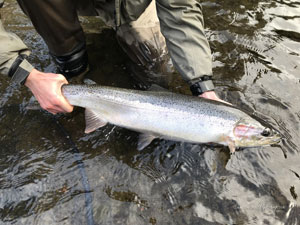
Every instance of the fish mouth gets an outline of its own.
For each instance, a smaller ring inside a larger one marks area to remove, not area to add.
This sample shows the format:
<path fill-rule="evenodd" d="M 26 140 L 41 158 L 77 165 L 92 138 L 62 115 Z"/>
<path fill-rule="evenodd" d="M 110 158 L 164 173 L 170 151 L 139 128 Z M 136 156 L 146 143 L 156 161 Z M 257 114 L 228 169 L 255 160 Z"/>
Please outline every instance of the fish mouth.
<path fill-rule="evenodd" d="M 254 137 L 241 140 L 237 140 L 237 146 L 244 147 L 252 147 L 269 146 L 274 144 L 278 144 L 281 140 L 282 138 L 280 134 L 276 132 L 277 133 L 272 134 L 272 136 L 267 136 L 269 137 L 264 136 L 256 137 L 256 136 Z"/>
<path fill-rule="evenodd" d="M 279 133 L 275 133 L 277 134 L 273 134 L 272 136 L 262 138 L 261 140 L 261 144 L 263 145 L 267 145 L 276 144 L 280 142 L 282 138 Z"/>

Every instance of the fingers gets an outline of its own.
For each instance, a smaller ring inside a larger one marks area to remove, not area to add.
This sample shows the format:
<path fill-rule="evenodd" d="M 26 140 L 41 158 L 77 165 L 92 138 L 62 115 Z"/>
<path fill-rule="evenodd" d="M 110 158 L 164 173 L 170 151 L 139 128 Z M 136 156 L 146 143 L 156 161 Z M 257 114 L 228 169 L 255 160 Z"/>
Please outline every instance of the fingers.
<path fill-rule="evenodd" d="M 64 76 L 60 74 L 46 73 L 41 72 L 34 69 L 27 78 L 26 85 L 32 92 L 40 104 L 42 108 L 48 111 L 53 114 L 71 112 L 73 111 L 73 106 L 69 104 L 65 97 L 63 95 L 61 89 L 62 85 L 69 83 Z"/>
<path fill-rule="evenodd" d="M 53 78 L 55 79 L 51 82 L 53 82 L 53 86 L 54 86 L 52 90 L 53 96 L 52 98 L 48 98 L 49 102 L 49 106 L 45 109 L 53 114 L 62 113 L 69 113 L 73 111 L 73 106 L 69 104 L 65 97 L 63 95 L 61 89 L 64 84 L 68 84 L 68 82 L 64 76 L 60 74 L 54 74 Z"/>
<path fill-rule="evenodd" d="M 60 104 L 57 105 L 58 109 L 59 107 L 62 112 L 68 112 L 68 113 L 72 112 L 74 107 L 71 105 L 69 103 L 65 97 L 63 95 L 61 89 L 64 84 L 68 84 L 68 81 L 61 75 L 62 78 L 60 82 L 57 87 L 57 91 L 59 98 Z"/>
<path fill-rule="evenodd" d="M 56 107 L 60 112 L 64 112 L 68 113 L 72 112 L 74 107 L 73 106 L 69 104 L 65 98 L 66 97 L 61 96 L 60 99 L 60 104 L 58 105 L 56 105 Z"/>
<path fill-rule="evenodd" d="M 61 100 L 56 100 L 55 103 L 53 103 L 49 102 L 48 105 L 42 105 L 41 103 L 41 107 L 45 110 L 53 114 L 62 113 L 69 113 L 73 111 L 73 106 L 68 103 L 65 99 L 64 97 L 60 97 Z"/>
<path fill-rule="evenodd" d="M 218 97 L 214 91 L 207 91 L 209 92 L 205 92 L 201 95 L 199 97 L 207 98 L 208 99 L 221 102 L 229 105 L 233 105 L 232 104 L 223 100 Z"/>
<path fill-rule="evenodd" d="M 46 110 L 49 112 L 54 115 L 57 115 L 55 114 L 60 113 L 56 110 Z"/>

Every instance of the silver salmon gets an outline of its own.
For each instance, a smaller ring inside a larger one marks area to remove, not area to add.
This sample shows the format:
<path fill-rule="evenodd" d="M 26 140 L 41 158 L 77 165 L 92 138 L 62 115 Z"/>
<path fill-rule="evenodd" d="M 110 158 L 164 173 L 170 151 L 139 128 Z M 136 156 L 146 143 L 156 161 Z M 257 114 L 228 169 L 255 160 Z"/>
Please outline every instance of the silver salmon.
<path fill-rule="evenodd" d="M 264 126 L 256 120 L 240 110 L 229 105 L 215 101 L 202 98 L 177 94 L 162 90 L 154 91 L 147 91 L 133 90 L 95 85 L 63 85 L 62 92 L 70 104 L 86 108 L 86 127 L 85 132 L 88 133 L 106 125 L 108 123 L 136 131 L 141 133 L 138 143 L 138 149 L 140 150 L 146 147 L 153 139 L 157 138 L 194 143 L 216 143 L 229 146 L 231 152 L 234 152 L 237 147 L 249 147 L 269 145 L 278 142 L 280 138 L 279 134 L 275 131 Z"/>

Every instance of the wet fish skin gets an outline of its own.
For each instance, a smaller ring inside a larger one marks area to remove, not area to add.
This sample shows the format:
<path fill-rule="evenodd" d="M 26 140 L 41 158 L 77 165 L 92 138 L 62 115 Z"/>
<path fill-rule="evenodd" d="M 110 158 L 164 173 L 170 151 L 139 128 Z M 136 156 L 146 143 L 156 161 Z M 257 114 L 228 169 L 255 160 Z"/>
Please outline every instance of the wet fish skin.
<path fill-rule="evenodd" d="M 94 85 L 63 85 L 62 92 L 70 104 L 86 108 L 86 132 L 90 132 L 109 123 L 143 133 L 139 146 L 140 150 L 148 145 L 153 139 L 157 137 L 171 140 L 195 143 L 206 143 L 211 142 L 230 146 L 229 147 L 232 153 L 236 147 L 242 147 L 268 145 L 279 141 L 280 137 L 276 132 L 270 130 L 269 134 L 266 135 L 266 127 L 265 127 L 245 113 L 232 106 L 222 103 L 202 98 L 178 94 L 165 91 L 146 91 L 132 90 Z"/>

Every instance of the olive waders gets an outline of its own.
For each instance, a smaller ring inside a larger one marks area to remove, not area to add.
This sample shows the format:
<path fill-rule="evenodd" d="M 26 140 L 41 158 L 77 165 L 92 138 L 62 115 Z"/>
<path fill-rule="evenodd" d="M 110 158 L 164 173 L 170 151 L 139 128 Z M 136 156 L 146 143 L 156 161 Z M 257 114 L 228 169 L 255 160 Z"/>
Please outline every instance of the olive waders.
<path fill-rule="evenodd" d="M 108 25 L 115 29 L 118 41 L 123 49 L 132 61 L 150 71 L 156 68 L 161 68 L 164 72 L 172 68 L 168 54 L 165 40 L 160 31 L 160 25 L 157 17 L 155 1 L 150 2 L 144 1 L 144 4 L 135 12 L 129 15 L 130 11 L 123 8 L 116 13 L 116 6 L 117 2 L 113 0 L 102 0 L 98 1 L 88 0 L 25 0 L 18 0 L 22 9 L 30 18 L 35 28 L 45 41 L 51 54 L 59 68 L 59 72 L 63 74 L 68 78 L 75 76 L 83 72 L 88 67 L 88 60 L 85 43 L 85 36 L 79 21 L 78 15 L 87 16 L 98 16 Z"/>
<path fill-rule="evenodd" d="M 100 0 L 17 0 L 24 12 L 30 17 L 35 28 L 45 41 L 61 73 L 68 77 L 76 76 L 86 70 L 88 63 L 84 34 L 77 15 L 100 16 L 105 23 L 113 27 L 116 31 L 118 40 L 122 47 L 136 64 L 141 65 L 150 71 L 158 66 L 161 72 L 165 72 L 162 65 L 170 66 L 169 53 L 173 64 L 184 80 L 190 84 L 191 91 L 195 96 L 207 91 L 213 90 L 212 75 L 212 59 L 209 44 L 205 36 L 203 15 L 200 0 Z M 22 83 L 32 68 L 25 58 L 29 53 L 28 49 L 19 38 L 12 34 L 7 32 L 0 25 L 0 72 L 15 78 Z"/>

